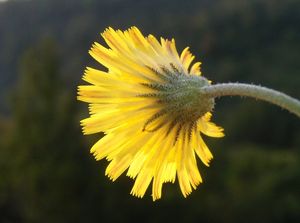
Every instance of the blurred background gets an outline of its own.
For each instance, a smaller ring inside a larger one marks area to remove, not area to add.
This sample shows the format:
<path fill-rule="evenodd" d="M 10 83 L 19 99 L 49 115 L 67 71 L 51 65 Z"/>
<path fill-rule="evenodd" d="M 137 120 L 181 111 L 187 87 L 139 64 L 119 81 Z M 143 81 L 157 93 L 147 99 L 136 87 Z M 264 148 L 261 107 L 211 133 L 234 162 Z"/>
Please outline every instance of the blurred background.
<path fill-rule="evenodd" d="M 300 0 L 191 0 L 187 1 L 173 0 L 25 0 L 0 1 L 0 222 L 163 222 L 170 221 L 193 222 L 300 222 L 300 120 L 290 113 L 274 106 L 251 99 L 225 98 L 217 100 L 213 121 L 225 128 L 226 137 L 221 139 L 205 139 L 214 155 L 211 167 L 207 168 L 199 162 L 199 167 L 205 182 L 185 200 L 182 196 L 178 185 L 166 184 L 163 189 L 163 198 L 156 202 L 152 202 L 150 189 L 142 200 L 128 195 L 134 182 L 123 174 L 114 184 L 104 176 L 107 161 L 96 162 L 89 152 L 90 147 L 102 134 L 82 137 L 79 120 L 88 116 L 87 104 L 76 101 L 77 86 L 84 83 L 81 78 L 86 65 L 100 68 L 87 53 L 93 41 L 103 42 L 99 34 L 108 26 L 124 30 L 135 24 L 145 34 L 153 34 L 158 37 L 175 38 L 179 52 L 186 46 L 190 46 L 197 59 L 203 62 L 202 73 L 214 82 L 243 82 L 259 84 L 282 91 L 300 99 Z"/>

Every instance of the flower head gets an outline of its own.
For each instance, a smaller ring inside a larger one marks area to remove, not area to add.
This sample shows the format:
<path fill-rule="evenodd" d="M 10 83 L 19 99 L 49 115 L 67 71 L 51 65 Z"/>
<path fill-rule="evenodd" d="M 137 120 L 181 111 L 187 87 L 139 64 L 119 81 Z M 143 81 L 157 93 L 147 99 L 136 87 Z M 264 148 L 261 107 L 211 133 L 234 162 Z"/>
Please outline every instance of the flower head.
<path fill-rule="evenodd" d="M 214 104 L 214 99 L 201 95 L 201 87 L 210 85 L 209 81 L 200 74 L 200 61 L 191 65 L 194 58 L 187 48 L 179 55 L 176 49 L 174 38 L 171 41 L 161 38 L 160 42 L 152 35 L 144 37 L 135 26 L 123 32 L 109 28 L 102 35 L 109 48 L 95 43 L 89 52 L 97 61 L 106 67 L 109 71 L 103 71 L 91 68 L 86 69 L 83 79 L 92 85 L 79 86 L 78 100 L 90 103 L 90 117 L 81 121 L 84 134 L 104 132 L 105 136 L 95 143 L 91 150 L 97 160 L 105 158 L 110 162 L 105 173 L 113 182 L 127 169 L 127 175 L 135 180 L 131 194 L 142 198 L 152 181 L 152 194 L 153 200 L 161 198 L 162 188 L 163 183 L 170 182 L 174 183 L 177 176 L 181 191 L 185 197 L 203 181 L 197 168 L 196 154 L 207 167 L 213 156 L 201 137 L 201 133 L 213 137 L 223 137 L 223 129 L 210 122 L 211 114 Z"/>

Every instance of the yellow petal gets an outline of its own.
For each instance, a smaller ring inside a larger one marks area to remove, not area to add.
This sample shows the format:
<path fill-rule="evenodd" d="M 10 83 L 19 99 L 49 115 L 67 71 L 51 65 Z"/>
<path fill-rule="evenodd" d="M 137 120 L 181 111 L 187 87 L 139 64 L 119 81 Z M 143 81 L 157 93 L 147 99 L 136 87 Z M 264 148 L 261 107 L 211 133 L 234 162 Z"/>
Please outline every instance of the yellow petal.
<path fill-rule="evenodd" d="M 197 126 L 198 130 L 199 130 L 206 135 L 212 137 L 223 137 L 224 135 L 223 130 L 224 132 L 224 129 L 220 127 L 215 125 L 214 123 L 205 121 L 204 120 L 200 118 L 197 123 Z"/>

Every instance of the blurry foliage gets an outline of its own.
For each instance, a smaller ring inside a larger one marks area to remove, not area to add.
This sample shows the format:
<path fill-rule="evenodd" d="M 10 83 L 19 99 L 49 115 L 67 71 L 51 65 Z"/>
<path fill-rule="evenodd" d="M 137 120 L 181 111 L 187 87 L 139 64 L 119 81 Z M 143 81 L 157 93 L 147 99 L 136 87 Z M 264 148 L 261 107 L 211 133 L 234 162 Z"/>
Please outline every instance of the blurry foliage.
<path fill-rule="evenodd" d="M 285 111 L 261 102 L 236 98 L 225 98 L 217 101 L 214 117 L 215 122 L 224 127 L 226 135 L 224 139 L 206 139 L 215 156 L 210 169 L 198 163 L 205 182 L 186 199 L 182 198 L 178 185 L 165 184 L 162 201 L 152 203 L 149 190 L 143 201 L 129 195 L 133 181 L 122 175 L 116 183 L 111 183 L 104 175 L 105 161 L 95 162 L 88 149 L 100 136 L 82 137 L 78 121 L 87 115 L 86 105 L 76 101 L 76 87 L 79 83 L 85 65 L 102 68 L 87 55 L 87 51 L 93 41 L 99 41 L 99 33 L 108 26 L 124 29 L 136 24 L 145 34 L 152 33 L 157 36 L 174 37 L 180 51 L 187 44 L 203 64 L 203 74 L 214 82 L 240 81 L 266 85 L 300 98 L 300 65 L 299 61 L 300 39 L 300 2 L 296 0 L 255 0 L 251 1 L 223 0 L 160 1 L 108 0 L 61 1 L 57 0 L 29 1 L 11 0 L 0 5 L 0 113 L 0 217 L 0 222 L 97 222 L 101 221 L 122 222 L 140 221 L 145 222 L 161 222 L 173 220 L 188 222 L 300 222 L 300 130 L 299 119 Z"/>
<path fill-rule="evenodd" d="M 1 191 L 7 202 L 13 202 L 12 204 L 8 203 L 4 203 L 2 209 L 8 209 L 9 217 L 3 216 L 4 220 L 10 219 L 10 217 L 24 220 L 38 222 L 42 220 L 44 216 L 51 215 L 48 222 L 53 222 L 60 211 L 61 207 L 54 205 L 54 203 L 68 206 L 72 211 L 66 210 L 72 212 L 77 210 L 72 210 L 76 202 L 73 200 L 82 186 L 84 178 L 84 168 L 74 164 L 75 159 L 84 166 L 85 160 L 83 156 L 82 143 L 79 138 L 76 142 L 75 140 L 80 132 L 77 122 L 76 115 L 74 115 L 75 103 L 71 94 L 67 92 L 58 72 L 58 59 L 56 45 L 50 40 L 44 40 L 36 46 L 26 51 L 21 59 L 19 83 L 13 97 L 13 124 L 4 153 L 6 156 L 1 160 L 6 170 L 2 175 L 7 177 L 3 184 L 5 190 Z M 69 186 L 73 189 L 66 190 Z"/>

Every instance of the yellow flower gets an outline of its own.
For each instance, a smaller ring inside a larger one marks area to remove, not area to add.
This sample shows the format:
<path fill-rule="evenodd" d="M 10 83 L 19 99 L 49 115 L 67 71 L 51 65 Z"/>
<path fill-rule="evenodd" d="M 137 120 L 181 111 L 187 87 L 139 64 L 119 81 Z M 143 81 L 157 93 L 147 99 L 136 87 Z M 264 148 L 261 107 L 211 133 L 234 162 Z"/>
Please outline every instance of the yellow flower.
<path fill-rule="evenodd" d="M 160 42 L 152 35 L 145 37 L 135 26 L 123 32 L 109 27 L 102 35 L 109 48 L 105 47 L 95 42 L 89 54 L 109 70 L 103 71 L 91 68 L 86 69 L 83 79 L 92 85 L 79 86 L 78 99 L 89 103 L 90 117 L 81 121 L 84 134 L 104 132 L 105 136 L 95 143 L 91 150 L 97 160 L 105 158 L 110 162 L 105 173 L 111 180 L 115 181 L 127 169 L 127 175 L 135 180 L 131 194 L 142 198 L 152 180 L 152 194 L 153 200 L 161 198 L 162 188 L 163 183 L 170 182 L 175 183 L 176 174 L 184 198 L 202 182 L 196 160 L 196 154 L 207 167 L 213 156 L 204 142 L 200 133 L 213 137 L 223 137 L 223 129 L 210 122 L 211 114 L 214 104 L 214 99 L 201 97 L 201 87 L 210 84 L 208 80 L 200 75 L 200 61 L 191 65 L 194 58 L 186 47 L 179 57 L 173 38 L 171 41 L 161 38 Z"/>

